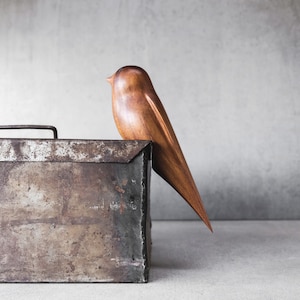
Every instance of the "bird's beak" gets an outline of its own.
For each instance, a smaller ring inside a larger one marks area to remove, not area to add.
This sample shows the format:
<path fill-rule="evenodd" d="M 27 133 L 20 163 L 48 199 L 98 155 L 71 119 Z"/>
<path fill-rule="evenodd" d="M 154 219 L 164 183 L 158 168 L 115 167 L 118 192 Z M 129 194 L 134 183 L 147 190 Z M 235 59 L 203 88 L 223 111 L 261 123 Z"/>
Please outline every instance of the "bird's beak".
<path fill-rule="evenodd" d="M 107 80 L 112 86 L 113 83 L 114 75 L 113 75 L 109 77 L 108 76 Z"/>

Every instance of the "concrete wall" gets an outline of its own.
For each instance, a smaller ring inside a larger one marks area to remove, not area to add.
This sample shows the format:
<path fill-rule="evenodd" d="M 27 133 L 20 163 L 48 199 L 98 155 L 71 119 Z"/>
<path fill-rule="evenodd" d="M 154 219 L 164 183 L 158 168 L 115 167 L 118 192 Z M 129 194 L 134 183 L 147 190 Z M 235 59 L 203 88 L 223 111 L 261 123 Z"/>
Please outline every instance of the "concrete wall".
<path fill-rule="evenodd" d="M 130 64 L 139 65 L 147 70 L 172 122 L 211 219 L 300 218 L 300 1 L 294 0 L 143 0 L 116 1 L 106 0 L 0 0 L 0 124 L 52 124 L 58 127 L 60 138 L 116 139 L 120 138 L 113 121 L 111 110 L 111 90 L 106 78 L 122 66 Z M 153 173 L 152 190 L 152 218 L 195 218 L 193 211 L 165 182 Z M 28 133 L 18 133 L 19 137 L 32 135 Z M 32 136 L 40 137 L 38 132 Z"/>

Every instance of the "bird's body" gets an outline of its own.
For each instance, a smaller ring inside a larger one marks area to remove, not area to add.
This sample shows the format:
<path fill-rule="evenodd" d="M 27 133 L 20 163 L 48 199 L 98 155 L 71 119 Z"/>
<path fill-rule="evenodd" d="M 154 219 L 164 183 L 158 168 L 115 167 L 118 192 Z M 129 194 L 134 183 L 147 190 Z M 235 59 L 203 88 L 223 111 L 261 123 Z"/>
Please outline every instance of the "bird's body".
<path fill-rule="evenodd" d="M 209 220 L 202 203 L 201 198 L 178 142 L 170 121 L 160 100 L 155 91 L 148 75 L 142 68 L 134 66 L 127 66 L 120 69 L 112 76 L 108 79 L 112 86 L 112 102 L 114 119 L 118 129 L 123 139 L 134 140 L 149 140 L 153 141 L 153 160 L 152 158 L 153 169 L 164 179 L 185 199 L 201 218 L 210 230 L 212 230 Z"/>

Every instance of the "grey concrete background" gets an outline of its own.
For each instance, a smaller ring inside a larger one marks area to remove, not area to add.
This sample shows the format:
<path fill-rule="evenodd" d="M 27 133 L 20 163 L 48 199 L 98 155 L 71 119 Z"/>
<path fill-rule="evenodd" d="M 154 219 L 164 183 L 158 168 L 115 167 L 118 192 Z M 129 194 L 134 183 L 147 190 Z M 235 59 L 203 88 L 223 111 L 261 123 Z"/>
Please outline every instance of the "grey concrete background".
<path fill-rule="evenodd" d="M 96 0 L 0 0 L 0 124 L 52 124 L 59 128 L 59 138 L 116 139 L 120 138 L 113 121 L 111 110 L 111 91 L 106 79 L 120 67 L 129 64 L 139 65 L 147 70 L 172 122 L 210 217 L 216 219 L 296 219 L 300 217 L 300 143 L 299 139 L 300 111 L 300 1 L 296 0 L 163 0 L 100 1 Z M 164 182 L 153 173 L 151 196 L 153 219 L 192 219 L 197 217 L 187 204 Z M 45 137 L 39 133 L 27 133 L 19 132 L 18 136 Z M 1 136 L 14 136 L 5 132 Z"/>

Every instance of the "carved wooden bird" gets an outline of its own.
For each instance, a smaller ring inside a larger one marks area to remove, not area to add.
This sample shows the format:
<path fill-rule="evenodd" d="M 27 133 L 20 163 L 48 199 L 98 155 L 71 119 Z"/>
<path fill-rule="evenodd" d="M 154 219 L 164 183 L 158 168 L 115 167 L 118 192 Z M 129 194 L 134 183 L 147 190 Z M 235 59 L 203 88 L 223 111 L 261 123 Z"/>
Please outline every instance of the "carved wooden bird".
<path fill-rule="evenodd" d="M 199 193 L 170 122 L 163 106 L 153 87 L 152 83 L 146 71 L 139 67 L 135 66 L 124 66 L 108 79 L 112 87 L 112 103 L 114 119 L 119 132 L 123 139 L 134 140 L 151 140 L 153 143 L 153 156 L 152 161 L 153 169 L 164 179 L 184 198 L 200 217 L 210 230 L 213 231 L 210 222 L 205 210 Z"/>

